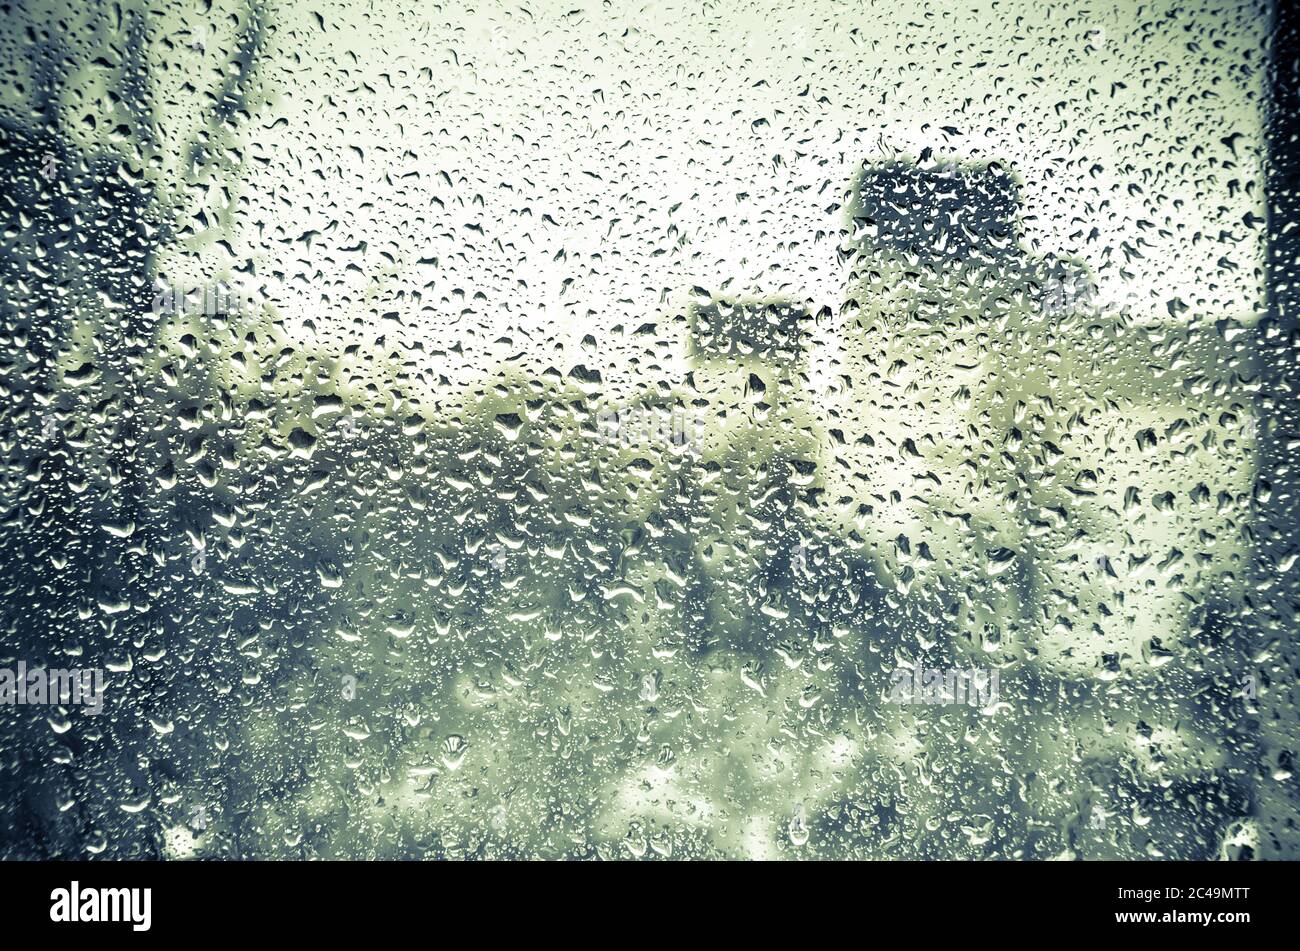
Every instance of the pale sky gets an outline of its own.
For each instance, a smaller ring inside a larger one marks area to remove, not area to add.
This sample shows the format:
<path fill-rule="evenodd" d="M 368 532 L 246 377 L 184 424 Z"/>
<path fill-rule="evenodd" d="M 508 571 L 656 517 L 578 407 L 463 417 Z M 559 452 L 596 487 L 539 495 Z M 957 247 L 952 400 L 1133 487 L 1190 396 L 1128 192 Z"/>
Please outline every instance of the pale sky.
<path fill-rule="evenodd" d="M 522 350 L 544 354 L 660 317 L 694 287 L 839 302 L 844 278 L 834 251 L 845 190 L 858 163 L 893 153 L 1007 161 L 1024 181 L 1026 235 L 1036 252 L 1078 256 L 1096 271 L 1105 298 L 1133 300 L 1138 319 L 1166 319 L 1166 302 L 1180 297 L 1195 315 L 1248 315 L 1260 306 L 1262 230 L 1246 217 L 1261 217 L 1262 7 L 1228 0 L 1183 3 L 897 2 L 601 3 L 582 0 L 420 6 L 391 1 L 267 3 L 267 42 L 257 73 L 259 89 L 223 146 L 223 167 L 196 170 L 181 163 L 232 72 L 229 54 L 248 17 L 243 5 L 225 0 L 201 21 L 182 3 L 151 19 L 150 52 L 165 179 L 182 219 L 202 210 L 208 222 L 160 261 L 165 270 L 203 280 L 252 264 L 286 323 L 308 345 L 406 335 L 463 345 L 469 362 L 488 364 Z M 105 115 L 88 127 L 77 111 L 99 111 L 115 70 L 90 64 L 68 84 L 64 120 L 89 147 L 124 150 Z M 612 347 L 581 358 L 615 372 L 620 357 Z M 24 100 L 20 90 L 7 93 L 10 114 Z"/>

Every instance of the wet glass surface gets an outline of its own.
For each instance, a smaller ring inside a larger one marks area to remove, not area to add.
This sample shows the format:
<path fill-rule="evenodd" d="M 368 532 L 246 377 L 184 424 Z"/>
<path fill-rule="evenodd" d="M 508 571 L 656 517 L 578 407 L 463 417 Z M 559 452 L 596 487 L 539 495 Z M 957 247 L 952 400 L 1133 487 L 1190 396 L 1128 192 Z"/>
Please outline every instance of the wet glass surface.
<path fill-rule="evenodd" d="M 1278 202 L 1280 119 L 1271 102 L 1268 4 L 850 3 L 716 5 L 301 3 L 1 4 L 0 285 L 0 856 L 11 858 L 1296 858 L 1297 814 L 1295 411 L 1294 247 Z"/>

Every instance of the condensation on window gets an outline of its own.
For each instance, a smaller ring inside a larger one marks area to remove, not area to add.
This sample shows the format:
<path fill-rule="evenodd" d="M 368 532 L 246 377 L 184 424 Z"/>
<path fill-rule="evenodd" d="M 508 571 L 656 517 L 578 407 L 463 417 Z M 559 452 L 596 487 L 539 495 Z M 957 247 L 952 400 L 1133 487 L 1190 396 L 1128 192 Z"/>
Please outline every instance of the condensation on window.
<path fill-rule="evenodd" d="M 1268 3 L 1213 0 L 1186 3 L 596 2 L 463 3 L 249 0 L 0 2 L 0 855 L 11 858 L 1182 859 L 1300 857 L 1297 751 L 1296 342 L 1286 156 Z"/>

